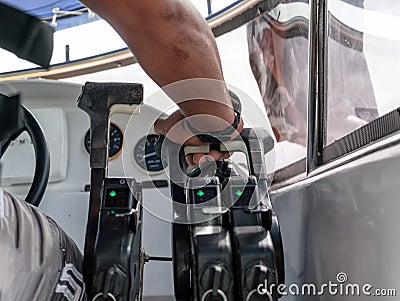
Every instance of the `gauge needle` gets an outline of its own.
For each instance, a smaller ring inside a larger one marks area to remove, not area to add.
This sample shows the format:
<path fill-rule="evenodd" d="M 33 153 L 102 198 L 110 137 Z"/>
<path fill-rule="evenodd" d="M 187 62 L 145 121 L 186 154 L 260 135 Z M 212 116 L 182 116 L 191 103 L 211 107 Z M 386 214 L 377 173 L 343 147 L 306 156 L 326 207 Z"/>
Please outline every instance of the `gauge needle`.
<path fill-rule="evenodd" d="M 149 153 L 144 156 L 144 158 L 147 158 L 153 156 L 157 154 L 156 152 L 151 152 L 153 153 Z"/>

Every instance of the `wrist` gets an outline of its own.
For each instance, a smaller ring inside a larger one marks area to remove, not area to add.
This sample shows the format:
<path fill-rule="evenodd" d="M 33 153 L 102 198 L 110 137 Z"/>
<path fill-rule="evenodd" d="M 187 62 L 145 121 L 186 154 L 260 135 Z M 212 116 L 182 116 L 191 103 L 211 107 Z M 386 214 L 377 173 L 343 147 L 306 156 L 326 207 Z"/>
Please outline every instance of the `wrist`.
<path fill-rule="evenodd" d="M 188 122 L 188 126 L 193 133 L 203 142 L 212 142 L 216 140 L 222 141 L 226 141 L 231 139 L 236 136 L 242 130 L 243 126 L 243 122 L 241 118 L 241 105 L 240 100 L 236 94 L 229 90 L 230 99 L 233 106 L 229 110 L 225 110 L 225 115 L 224 117 L 216 115 L 212 116 L 219 118 L 220 124 L 223 123 L 223 126 L 218 127 L 213 123 L 205 122 L 206 127 L 201 129 L 197 126 L 192 123 Z M 226 118 L 229 113 L 230 118 Z M 216 118 L 213 119 L 216 120 Z"/>

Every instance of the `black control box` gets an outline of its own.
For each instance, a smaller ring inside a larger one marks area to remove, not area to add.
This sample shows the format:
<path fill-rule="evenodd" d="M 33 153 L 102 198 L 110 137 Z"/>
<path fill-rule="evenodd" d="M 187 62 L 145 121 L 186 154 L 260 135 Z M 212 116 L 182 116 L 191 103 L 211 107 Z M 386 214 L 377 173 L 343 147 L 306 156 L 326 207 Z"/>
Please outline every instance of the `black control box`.
<path fill-rule="evenodd" d="M 259 204 L 259 196 L 258 185 L 256 177 L 252 176 L 245 177 L 239 176 L 227 178 L 227 183 L 223 192 L 223 202 L 226 207 L 233 209 L 251 209 Z"/>
<path fill-rule="evenodd" d="M 103 187 L 103 198 L 101 204 L 99 222 L 99 230 L 96 240 L 94 252 L 93 291 L 94 299 L 109 298 L 124 301 L 134 301 L 139 297 L 141 282 L 141 272 L 143 265 L 143 261 L 141 241 L 142 219 L 142 209 L 141 205 L 142 191 L 141 185 L 132 178 L 109 178 L 104 180 Z"/>
<path fill-rule="evenodd" d="M 216 177 L 209 177 L 207 178 L 194 178 L 189 180 L 188 185 L 188 191 L 187 195 L 188 195 L 190 204 L 203 204 L 209 202 L 215 205 L 220 205 L 220 190 L 219 179 Z"/>

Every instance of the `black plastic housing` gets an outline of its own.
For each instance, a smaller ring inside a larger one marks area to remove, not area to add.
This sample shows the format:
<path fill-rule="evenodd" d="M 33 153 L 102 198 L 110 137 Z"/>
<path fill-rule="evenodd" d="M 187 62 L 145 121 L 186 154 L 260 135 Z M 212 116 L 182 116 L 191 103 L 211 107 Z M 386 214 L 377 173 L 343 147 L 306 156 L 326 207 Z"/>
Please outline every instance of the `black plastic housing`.
<path fill-rule="evenodd" d="M 223 293 L 228 300 L 234 300 L 234 295 L 233 276 L 234 270 L 232 256 L 232 251 L 230 233 L 224 226 L 222 214 L 224 208 L 222 207 L 220 185 L 218 177 L 207 177 L 203 178 L 193 178 L 188 181 L 186 193 L 188 199 L 187 203 L 200 206 L 192 209 L 190 213 L 192 217 L 193 222 L 190 226 L 191 236 L 192 270 L 193 288 L 196 293 L 197 301 L 207 297 L 211 301 L 215 296 L 221 298 Z M 201 222 L 197 222 L 200 218 Z"/>
<path fill-rule="evenodd" d="M 141 283 L 141 275 L 144 262 L 142 256 L 141 240 L 142 224 L 142 209 L 141 205 L 142 191 L 141 185 L 131 178 L 109 178 L 104 180 L 103 189 L 103 197 L 100 210 L 99 225 L 99 229 L 94 249 L 93 268 L 93 296 L 101 296 L 100 300 L 107 300 L 111 293 L 118 301 L 133 301 L 139 298 Z"/>

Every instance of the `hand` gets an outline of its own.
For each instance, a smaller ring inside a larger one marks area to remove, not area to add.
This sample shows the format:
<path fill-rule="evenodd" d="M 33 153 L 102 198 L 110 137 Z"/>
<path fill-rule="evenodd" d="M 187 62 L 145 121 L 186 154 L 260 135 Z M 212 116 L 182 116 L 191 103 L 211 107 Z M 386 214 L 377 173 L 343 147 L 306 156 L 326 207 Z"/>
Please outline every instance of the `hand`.
<path fill-rule="evenodd" d="M 160 118 L 155 122 L 154 126 L 155 132 L 167 136 L 168 134 L 168 139 L 178 144 L 183 145 L 189 145 L 193 146 L 200 145 L 206 145 L 207 143 L 203 142 L 197 137 L 194 135 L 188 126 L 188 122 L 185 117 L 180 110 L 173 112 L 169 117 L 165 118 Z M 225 159 L 229 158 L 230 154 L 228 153 L 223 153 L 215 150 L 211 150 L 208 154 L 201 153 L 192 155 L 188 155 L 186 158 L 187 163 L 191 166 L 198 165 L 203 160 L 218 160 Z M 243 127 L 243 121 L 241 120 L 238 127 L 237 131 L 232 134 L 232 138 L 235 138 L 242 131 Z"/>

